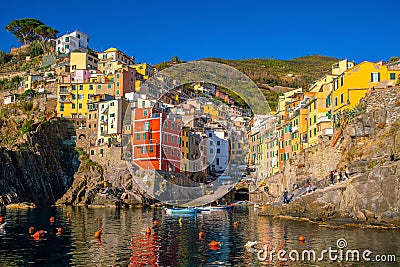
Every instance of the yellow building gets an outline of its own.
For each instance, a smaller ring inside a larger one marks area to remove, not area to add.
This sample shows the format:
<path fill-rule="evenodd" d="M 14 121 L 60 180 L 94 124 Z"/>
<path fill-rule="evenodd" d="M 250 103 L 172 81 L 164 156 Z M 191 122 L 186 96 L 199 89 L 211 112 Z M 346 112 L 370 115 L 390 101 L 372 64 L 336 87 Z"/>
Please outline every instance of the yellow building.
<path fill-rule="evenodd" d="M 98 64 L 98 60 L 97 55 L 85 52 L 75 51 L 77 52 L 71 52 L 70 55 L 70 67 L 71 71 L 78 70 L 86 70 L 97 69 Z"/>
<path fill-rule="evenodd" d="M 99 59 L 98 69 L 105 74 L 114 74 L 116 70 L 124 66 L 129 66 L 134 65 L 134 57 L 130 57 L 125 54 L 116 48 L 110 48 L 106 50 L 106 51 L 98 53 L 98 61 Z"/>
<path fill-rule="evenodd" d="M 355 63 L 346 59 L 340 61 L 339 62 L 332 65 L 332 75 L 336 75 L 336 76 L 341 74 L 348 69 L 353 68 L 355 64 Z"/>
<path fill-rule="evenodd" d="M 190 131 L 190 127 L 182 127 L 181 136 L 181 172 L 186 172 L 190 170 L 189 161 L 189 141 Z"/>
<path fill-rule="evenodd" d="M 138 73 L 142 74 L 144 79 L 146 80 L 150 78 L 150 77 L 154 75 L 155 71 L 154 67 L 146 63 L 142 63 L 140 64 L 136 64 L 130 67 L 136 69 L 137 73 Z"/>
<path fill-rule="evenodd" d="M 99 85 L 95 83 L 79 83 L 75 84 L 67 83 L 58 83 L 58 89 L 57 114 L 59 117 L 74 118 L 82 118 L 86 117 L 88 112 L 87 107 L 88 101 L 92 95 L 97 93 L 97 88 Z"/>
<path fill-rule="evenodd" d="M 209 115 L 217 117 L 219 116 L 219 112 L 218 109 L 216 109 L 214 104 L 212 103 L 208 103 L 203 106 L 203 111 L 205 114 L 209 114 Z"/>
<path fill-rule="evenodd" d="M 364 97 L 369 90 L 381 88 L 386 88 L 395 85 L 400 70 L 388 70 L 387 66 L 380 63 L 374 63 L 365 61 L 357 65 L 352 68 L 348 69 L 332 81 L 334 113 L 347 108 L 351 109 L 358 105 L 360 100 Z"/>
<path fill-rule="evenodd" d="M 42 76 L 38 75 L 34 75 L 30 74 L 24 77 L 22 82 L 21 83 L 22 86 L 25 92 L 27 90 L 31 90 L 35 88 L 36 88 L 35 83 L 37 83 L 44 80 Z"/>

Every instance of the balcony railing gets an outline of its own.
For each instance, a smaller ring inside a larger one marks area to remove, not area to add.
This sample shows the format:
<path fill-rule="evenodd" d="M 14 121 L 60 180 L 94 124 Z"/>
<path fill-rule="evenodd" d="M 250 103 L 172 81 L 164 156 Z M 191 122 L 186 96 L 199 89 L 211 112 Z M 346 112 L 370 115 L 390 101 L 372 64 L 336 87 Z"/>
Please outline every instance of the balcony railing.
<path fill-rule="evenodd" d="M 71 103 L 71 100 L 69 99 L 64 98 L 60 98 L 59 97 L 58 102 L 63 103 Z"/>
<path fill-rule="evenodd" d="M 58 92 L 60 95 L 68 95 L 72 93 L 67 89 L 59 89 Z"/>

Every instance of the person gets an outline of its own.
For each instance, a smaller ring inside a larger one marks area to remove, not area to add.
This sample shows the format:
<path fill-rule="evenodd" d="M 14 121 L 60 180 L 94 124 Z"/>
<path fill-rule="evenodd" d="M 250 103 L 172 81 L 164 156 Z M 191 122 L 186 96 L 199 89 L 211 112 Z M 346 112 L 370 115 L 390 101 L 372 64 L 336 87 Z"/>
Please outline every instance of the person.
<path fill-rule="evenodd" d="M 264 187 L 264 192 L 268 193 L 269 191 L 269 187 L 267 186 Z"/>
<path fill-rule="evenodd" d="M 307 189 L 307 193 L 309 193 L 313 191 L 311 183 L 308 179 L 307 181 L 306 187 Z"/>
<path fill-rule="evenodd" d="M 335 185 L 334 184 L 334 172 L 332 171 L 330 172 L 330 176 L 331 186 Z"/>
<path fill-rule="evenodd" d="M 288 192 L 286 188 L 285 189 L 283 193 L 283 202 L 284 204 L 288 204 L 289 203 L 288 200 Z"/>
<path fill-rule="evenodd" d="M 341 182 L 343 179 L 343 175 L 341 170 L 338 175 L 338 182 Z"/>
<path fill-rule="evenodd" d="M 345 179 L 349 179 L 350 177 L 349 167 L 346 165 L 344 166 L 345 172 Z"/>

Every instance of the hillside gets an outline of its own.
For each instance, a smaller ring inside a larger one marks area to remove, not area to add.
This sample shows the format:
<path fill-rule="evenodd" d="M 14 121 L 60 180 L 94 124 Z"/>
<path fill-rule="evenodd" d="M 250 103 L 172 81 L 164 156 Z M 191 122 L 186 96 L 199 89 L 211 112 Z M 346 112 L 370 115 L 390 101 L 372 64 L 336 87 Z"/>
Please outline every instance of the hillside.
<path fill-rule="evenodd" d="M 300 87 L 307 88 L 310 83 L 330 72 L 332 64 L 336 63 L 340 59 L 318 55 L 314 55 L 312 56 L 307 56 L 286 60 L 282 60 L 270 58 L 256 59 L 231 60 L 215 58 L 205 58 L 204 60 L 226 64 L 235 68 L 249 76 L 263 92 L 272 110 L 276 105 L 277 100 L 281 91 L 285 91 L 285 88 L 279 88 L 282 87 L 296 88 Z M 163 62 L 155 66 L 160 70 L 178 63 L 176 62 Z"/>

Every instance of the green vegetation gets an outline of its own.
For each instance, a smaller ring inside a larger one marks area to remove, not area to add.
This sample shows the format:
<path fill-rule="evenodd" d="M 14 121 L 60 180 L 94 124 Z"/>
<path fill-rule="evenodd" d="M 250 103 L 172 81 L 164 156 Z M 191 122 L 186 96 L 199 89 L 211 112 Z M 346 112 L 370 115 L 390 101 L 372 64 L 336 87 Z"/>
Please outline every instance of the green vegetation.
<path fill-rule="evenodd" d="M 21 128 L 19 137 L 23 137 L 23 135 L 29 132 L 32 125 L 33 125 L 34 121 L 35 120 L 31 119 L 27 121 L 26 121 Z"/>
<path fill-rule="evenodd" d="M 322 77 L 331 71 L 332 64 L 337 63 L 339 59 L 318 55 L 313 55 L 287 60 L 281 60 L 272 58 L 254 59 L 232 60 L 213 58 L 206 58 L 205 61 L 211 61 L 231 66 L 244 73 L 252 79 L 262 91 L 272 111 L 276 108 L 278 98 L 286 89 L 277 90 L 272 87 L 277 86 L 295 88 L 303 87 L 306 90 L 312 82 Z M 155 66 L 160 70 L 170 67 L 176 64 L 178 59 L 179 63 L 185 62 L 174 57 L 168 62 L 163 62 Z"/>
<path fill-rule="evenodd" d="M 85 165 L 85 169 L 87 169 L 92 166 L 95 167 L 99 167 L 99 164 L 96 162 L 91 160 L 89 156 L 84 150 L 83 148 L 79 147 L 75 147 L 75 150 L 78 154 L 81 160 Z"/>

